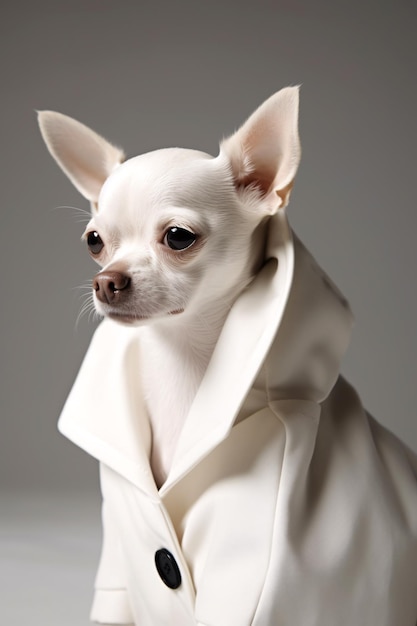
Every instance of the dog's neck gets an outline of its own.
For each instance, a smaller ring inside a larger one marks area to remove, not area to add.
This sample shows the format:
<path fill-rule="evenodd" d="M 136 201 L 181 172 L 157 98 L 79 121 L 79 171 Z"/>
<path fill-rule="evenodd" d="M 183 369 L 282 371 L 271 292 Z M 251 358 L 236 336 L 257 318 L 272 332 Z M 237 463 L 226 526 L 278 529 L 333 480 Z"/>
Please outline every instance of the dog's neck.
<path fill-rule="evenodd" d="M 170 320 L 171 323 L 152 324 L 144 329 L 142 362 L 143 366 L 143 382 L 146 401 L 152 432 L 152 446 L 150 462 L 157 486 L 161 486 L 169 473 L 178 439 L 192 403 L 204 375 L 231 304 L 223 302 L 221 306 L 217 305 L 198 315 Z"/>
<path fill-rule="evenodd" d="M 247 247 L 247 256 L 233 282 L 226 291 L 223 287 L 216 295 L 206 289 L 195 294 L 194 305 L 199 308 L 172 317 L 167 320 L 155 321 L 144 328 L 142 362 L 144 391 L 152 433 L 152 446 L 150 462 L 156 483 L 159 487 L 165 482 L 171 466 L 178 440 L 196 393 L 201 383 L 228 314 L 235 300 L 249 284 L 260 268 L 264 260 L 267 220 L 263 220 L 253 231 L 250 243 Z"/>

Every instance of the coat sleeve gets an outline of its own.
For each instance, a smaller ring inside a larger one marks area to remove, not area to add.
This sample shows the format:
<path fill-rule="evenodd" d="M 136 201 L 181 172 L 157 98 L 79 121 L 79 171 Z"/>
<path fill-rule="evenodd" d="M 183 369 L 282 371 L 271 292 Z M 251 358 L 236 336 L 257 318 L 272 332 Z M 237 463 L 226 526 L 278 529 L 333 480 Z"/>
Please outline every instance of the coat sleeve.
<path fill-rule="evenodd" d="M 102 513 L 103 535 L 103 543 L 101 557 L 95 583 L 95 592 L 90 617 L 92 621 L 104 624 L 133 624 L 134 620 L 130 606 L 126 586 L 123 557 L 119 538 L 106 501 L 103 498 Z"/>

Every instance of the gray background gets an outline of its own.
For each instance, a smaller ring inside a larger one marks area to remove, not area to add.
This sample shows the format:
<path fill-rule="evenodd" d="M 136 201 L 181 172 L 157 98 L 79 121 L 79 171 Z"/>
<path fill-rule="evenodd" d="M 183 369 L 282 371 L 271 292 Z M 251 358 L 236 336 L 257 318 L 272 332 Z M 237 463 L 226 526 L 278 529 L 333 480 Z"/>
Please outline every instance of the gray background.
<path fill-rule="evenodd" d="M 120 145 L 131 155 L 164 146 L 194 147 L 217 155 L 218 139 L 232 132 L 268 96 L 285 85 L 302 83 L 300 129 L 304 155 L 289 210 L 294 229 L 347 296 L 356 315 L 356 326 L 342 372 L 357 386 L 369 411 L 417 450 L 417 392 L 416 193 L 416 4 L 408 0 L 382 1 L 195 1 L 136 2 L 129 0 L 39 0 L 35 2 L 2 2 L 0 19 L 1 135 L 1 316 L 1 399 L 0 510 L 7 583 L 1 605 L 9 622 L 47 625 L 85 624 L 99 540 L 97 464 L 56 433 L 56 421 L 95 326 L 85 317 L 76 322 L 82 303 L 80 285 L 86 284 L 96 270 L 79 239 L 83 228 L 79 212 L 59 206 L 88 207 L 47 154 L 37 129 L 34 109 L 55 109 L 77 118 Z"/>

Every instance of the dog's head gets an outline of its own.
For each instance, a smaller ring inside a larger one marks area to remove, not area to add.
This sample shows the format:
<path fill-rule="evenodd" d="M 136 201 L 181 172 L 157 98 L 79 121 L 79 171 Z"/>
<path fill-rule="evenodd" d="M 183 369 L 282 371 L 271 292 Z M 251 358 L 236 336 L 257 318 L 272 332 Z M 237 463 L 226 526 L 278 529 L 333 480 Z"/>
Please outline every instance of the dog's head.
<path fill-rule="evenodd" d="M 263 226 L 268 217 L 287 205 L 300 157 L 298 134 L 298 88 L 285 88 L 264 102 L 237 132 L 222 142 L 219 155 L 215 158 L 201 152 L 176 148 L 159 150 L 125 160 L 123 152 L 82 124 L 60 113 L 45 111 L 39 113 L 40 128 L 49 151 L 80 192 L 92 203 L 92 217 L 84 234 L 90 253 L 102 268 L 92 281 L 96 309 L 101 314 L 129 324 L 152 320 L 168 321 L 203 314 L 220 306 L 227 307 L 252 278 L 262 260 Z"/>

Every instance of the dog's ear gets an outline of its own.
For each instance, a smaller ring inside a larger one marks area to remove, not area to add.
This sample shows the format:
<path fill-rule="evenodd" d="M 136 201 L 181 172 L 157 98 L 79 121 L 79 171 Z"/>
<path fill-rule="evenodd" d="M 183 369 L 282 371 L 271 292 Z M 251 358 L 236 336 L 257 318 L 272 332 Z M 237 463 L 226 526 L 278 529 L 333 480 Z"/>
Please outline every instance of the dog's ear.
<path fill-rule="evenodd" d="M 258 188 L 267 202 L 268 210 L 273 214 L 278 208 L 287 206 L 301 154 L 298 130 L 298 117 L 299 87 L 288 87 L 276 93 L 263 103 L 249 118 L 238 131 L 221 143 L 221 154 L 225 154 L 230 161 L 236 186 L 239 188 L 251 185 Z"/>
<path fill-rule="evenodd" d="M 50 153 L 81 194 L 94 205 L 96 205 L 102 185 L 116 166 L 124 160 L 124 152 L 110 143 L 86 126 L 70 117 L 54 111 L 42 111 L 37 113 L 41 133 Z"/>

